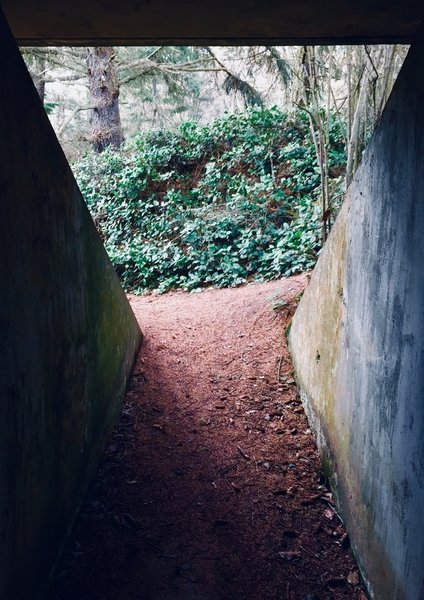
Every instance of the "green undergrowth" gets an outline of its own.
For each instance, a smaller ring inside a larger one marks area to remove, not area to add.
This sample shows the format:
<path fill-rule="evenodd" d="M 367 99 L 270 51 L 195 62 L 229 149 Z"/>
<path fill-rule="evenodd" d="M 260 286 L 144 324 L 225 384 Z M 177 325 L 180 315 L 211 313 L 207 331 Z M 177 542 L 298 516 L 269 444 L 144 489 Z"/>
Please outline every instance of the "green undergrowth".
<path fill-rule="evenodd" d="M 175 288 L 193 290 L 207 286 L 233 286 L 254 280 L 261 281 L 309 270 L 314 266 L 320 247 L 321 228 L 319 198 L 320 177 L 306 113 L 289 116 L 276 107 L 268 109 L 254 109 L 217 120 L 205 127 L 187 122 L 177 132 L 159 131 L 139 136 L 119 152 L 108 150 L 99 155 L 90 155 L 73 166 L 76 177 L 110 257 L 126 289 L 135 292 L 154 290 L 162 292 Z M 330 174 L 335 188 L 340 189 L 344 167 L 345 155 L 340 128 L 334 119 L 331 133 Z"/>

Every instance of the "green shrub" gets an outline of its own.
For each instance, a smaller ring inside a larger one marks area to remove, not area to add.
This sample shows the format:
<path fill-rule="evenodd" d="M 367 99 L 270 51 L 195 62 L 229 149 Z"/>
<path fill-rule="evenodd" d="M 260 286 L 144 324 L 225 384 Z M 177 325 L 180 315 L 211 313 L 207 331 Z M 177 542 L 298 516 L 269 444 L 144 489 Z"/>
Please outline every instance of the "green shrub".
<path fill-rule="evenodd" d="M 206 286 L 233 286 L 252 280 L 264 280 L 308 270 L 314 266 L 320 247 L 319 171 L 305 113 L 290 117 L 276 107 L 268 109 L 255 108 L 243 113 L 231 115 L 203 127 L 188 122 L 176 132 L 159 131 L 140 136 L 120 152 L 108 150 L 100 155 L 90 155 L 73 166 L 78 182 L 113 263 L 127 290 L 142 292 L 149 290 L 165 291 L 174 288 L 191 290 Z M 331 135 L 330 165 L 338 175 L 336 187 L 341 185 L 345 154 L 339 127 L 334 118 Z"/>

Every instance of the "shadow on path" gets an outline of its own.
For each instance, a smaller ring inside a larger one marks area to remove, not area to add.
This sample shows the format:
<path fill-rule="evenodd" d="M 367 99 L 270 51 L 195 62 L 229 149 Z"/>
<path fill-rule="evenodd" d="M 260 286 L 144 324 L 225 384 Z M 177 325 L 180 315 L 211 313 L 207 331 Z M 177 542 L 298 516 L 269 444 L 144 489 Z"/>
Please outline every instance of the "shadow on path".
<path fill-rule="evenodd" d="M 48 596 L 49 600 L 256 600 L 353 599 L 365 598 L 360 586 L 348 584 L 347 575 L 356 571 L 347 544 L 347 538 L 321 477 L 317 451 L 298 397 L 285 344 L 284 330 L 306 281 L 305 277 L 294 278 L 229 290 L 212 290 L 197 294 L 176 293 L 158 297 L 130 298 L 145 337 L 120 419 L 57 571 L 57 578 Z"/>

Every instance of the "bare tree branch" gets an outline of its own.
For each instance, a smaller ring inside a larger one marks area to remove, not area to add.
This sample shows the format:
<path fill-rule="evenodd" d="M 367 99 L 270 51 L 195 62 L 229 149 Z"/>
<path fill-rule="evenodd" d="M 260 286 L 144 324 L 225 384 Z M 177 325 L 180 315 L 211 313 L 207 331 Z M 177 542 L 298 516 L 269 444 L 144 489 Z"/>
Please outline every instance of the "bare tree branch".
<path fill-rule="evenodd" d="M 57 134 L 59 139 L 67 127 L 76 116 L 79 112 L 89 110 L 91 110 L 95 108 L 92 104 L 88 106 L 78 107 L 74 109 L 70 115 L 68 117 L 62 124 L 58 130 Z"/>

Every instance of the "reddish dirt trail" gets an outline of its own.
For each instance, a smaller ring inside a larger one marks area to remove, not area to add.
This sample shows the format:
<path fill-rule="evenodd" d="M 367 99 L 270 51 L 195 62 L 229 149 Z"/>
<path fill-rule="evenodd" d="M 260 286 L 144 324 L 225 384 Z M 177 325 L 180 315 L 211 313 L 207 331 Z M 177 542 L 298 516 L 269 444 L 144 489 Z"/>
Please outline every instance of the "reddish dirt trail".
<path fill-rule="evenodd" d="M 284 331 L 307 279 L 303 276 L 233 289 L 205 291 L 199 294 L 180 293 L 129 299 L 146 335 L 121 416 L 60 565 L 57 579 L 48 597 L 57 600 L 320 600 L 365 599 L 340 520 L 331 507 L 331 496 L 323 485 L 317 451 L 300 404 L 285 343 Z M 278 302 L 283 308 L 277 312 L 271 308 Z"/>

